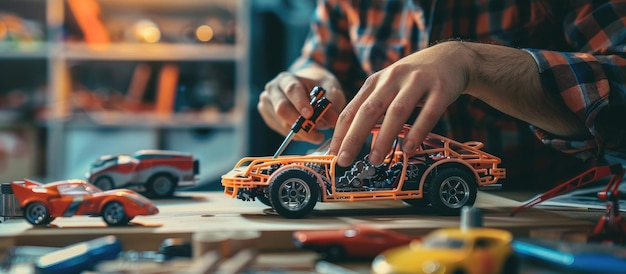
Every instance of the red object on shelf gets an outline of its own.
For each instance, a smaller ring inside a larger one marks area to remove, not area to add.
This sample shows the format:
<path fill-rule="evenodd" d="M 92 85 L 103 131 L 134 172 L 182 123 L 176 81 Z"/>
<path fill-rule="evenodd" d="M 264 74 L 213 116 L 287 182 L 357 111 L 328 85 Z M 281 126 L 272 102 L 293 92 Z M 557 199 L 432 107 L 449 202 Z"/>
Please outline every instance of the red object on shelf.
<path fill-rule="evenodd" d="M 512 216 L 523 209 L 528 208 L 562 194 L 592 183 L 605 176 L 612 175 L 608 184 L 602 191 L 598 192 L 598 198 L 603 201 L 607 202 L 606 214 L 601 218 L 594 229 L 593 233 L 588 239 L 592 241 L 608 242 L 622 244 L 626 243 L 626 222 L 619 213 L 619 203 L 620 195 L 619 186 L 626 170 L 619 164 L 608 165 L 594 166 L 580 174 L 550 190 L 540 195 L 526 203 L 513 209 L 510 216 Z"/>
<path fill-rule="evenodd" d="M 93 0 L 68 0 L 68 4 L 70 9 L 83 33 L 83 36 L 86 43 L 93 45 L 108 44 L 110 41 L 110 37 L 108 31 L 100 19 L 101 11 L 98 1 Z"/>

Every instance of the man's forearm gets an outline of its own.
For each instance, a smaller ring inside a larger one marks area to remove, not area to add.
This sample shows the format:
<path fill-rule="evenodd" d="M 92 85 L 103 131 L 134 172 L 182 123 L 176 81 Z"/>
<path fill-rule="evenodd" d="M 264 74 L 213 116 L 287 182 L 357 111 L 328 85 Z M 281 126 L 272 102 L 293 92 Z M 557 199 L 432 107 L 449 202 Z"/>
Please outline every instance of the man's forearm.
<path fill-rule="evenodd" d="M 590 136 L 587 128 L 565 104 L 556 91 L 545 91 L 541 83 L 536 63 L 530 54 L 522 50 L 497 45 L 462 42 L 446 42 L 452 43 L 451 47 L 467 51 L 469 72 L 469 80 L 467 93 L 487 103 L 493 107 L 509 115 L 537 126 L 547 131 L 560 136 L 572 138 L 582 138 Z"/>

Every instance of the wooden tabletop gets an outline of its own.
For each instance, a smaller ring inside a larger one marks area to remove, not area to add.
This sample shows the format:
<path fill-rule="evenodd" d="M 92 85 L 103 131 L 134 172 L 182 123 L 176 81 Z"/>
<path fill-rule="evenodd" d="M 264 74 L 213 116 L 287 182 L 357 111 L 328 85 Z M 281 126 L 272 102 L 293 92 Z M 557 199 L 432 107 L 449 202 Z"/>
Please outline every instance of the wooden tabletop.
<path fill-rule="evenodd" d="M 254 247 L 260 250 L 286 250 L 294 248 L 291 239 L 291 232 L 298 230 L 343 227 L 356 224 L 367 224 L 376 227 L 390 229 L 412 235 L 424 234 L 436 228 L 459 226 L 460 216 L 439 216 L 426 209 L 408 206 L 399 201 L 336 203 L 317 203 L 315 210 L 305 219 L 285 219 L 260 202 L 246 202 L 230 198 L 220 192 L 178 192 L 172 199 L 154 200 L 161 212 L 157 215 L 136 217 L 128 227 L 109 227 L 98 217 L 79 216 L 68 218 L 58 218 L 48 227 L 34 227 L 22 219 L 12 219 L 0 224 L 0 248 L 21 245 L 64 246 L 106 235 L 115 235 L 120 239 L 126 249 L 143 250 L 156 250 L 163 239 L 175 237 L 191 240 L 194 233 L 206 233 L 222 231 L 239 231 L 252 230 L 262 232 Z M 506 229 L 518 236 L 528 236 L 532 230 L 574 228 L 589 229 L 594 225 L 590 222 L 534 208 L 520 212 L 514 217 L 509 216 L 512 208 L 521 203 L 498 196 L 496 192 L 480 192 L 475 206 L 483 210 L 483 226 Z"/>

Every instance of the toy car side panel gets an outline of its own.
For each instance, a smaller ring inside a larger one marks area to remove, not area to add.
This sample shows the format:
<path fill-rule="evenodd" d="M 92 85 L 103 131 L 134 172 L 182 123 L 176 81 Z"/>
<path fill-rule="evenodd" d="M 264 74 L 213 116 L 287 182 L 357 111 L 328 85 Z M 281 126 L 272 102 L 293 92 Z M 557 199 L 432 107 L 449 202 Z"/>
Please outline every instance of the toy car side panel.
<path fill-rule="evenodd" d="M 124 173 L 118 172 L 114 170 L 109 170 L 109 171 L 102 173 L 98 174 L 94 177 L 93 175 L 92 178 L 94 179 L 90 179 L 90 183 L 95 183 L 98 179 L 104 176 L 111 178 L 113 185 L 114 188 L 118 188 L 126 186 L 128 183 L 132 181 L 133 175 L 132 173 Z"/>
<path fill-rule="evenodd" d="M 97 180 L 103 176 L 107 176 L 111 178 L 113 182 L 115 188 L 122 187 L 126 185 L 130 182 L 134 181 L 136 165 L 133 163 L 128 163 L 122 164 L 112 166 L 103 170 L 97 172 L 91 175 L 90 182 L 93 183 Z"/>
<path fill-rule="evenodd" d="M 168 173 L 173 176 L 179 181 L 183 181 L 191 179 L 193 180 L 196 170 L 195 164 L 193 159 L 189 157 L 180 157 L 176 158 L 150 159 L 143 160 L 140 162 L 136 171 L 137 175 L 136 182 L 147 182 L 152 175 L 162 172 Z"/>
<path fill-rule="evenodd" d="M 49 196 L 49 194 L 45 192 L 33 192 L 33 186 L 29 186 L 23 183 L 17 182 L 12 182 L 11 184 L 12 190 L 15 196 L 19 201 L 22 208 L 26 206 L 29 202 L 38 201 L 45 203 L 47 203 L 47 199 Z M 38 188 L 42 191 L 44 191 L 43 187 Z"/>
<path fill-rule="evenodd" d="M 83 206 L 83 196 L 77 196 L 65 196 L 57 197 L 50 199 L 48 204 L 48 208 L 52 217 L 70 217 L 76 215 L 83 215 L 84 209 L 80 208 Z"/>

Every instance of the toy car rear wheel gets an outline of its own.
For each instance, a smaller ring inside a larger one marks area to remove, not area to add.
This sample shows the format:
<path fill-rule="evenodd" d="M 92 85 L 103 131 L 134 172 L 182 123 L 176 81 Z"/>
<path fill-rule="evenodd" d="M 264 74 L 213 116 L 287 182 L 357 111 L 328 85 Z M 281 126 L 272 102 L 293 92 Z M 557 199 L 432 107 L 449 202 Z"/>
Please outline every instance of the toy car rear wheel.
<path fill-rule="evenodd" d="M 435 211 L 444 215 L 458 215 L 462 207 L 467 206 L 472 206 L 476 200 L 477 190 L 475 179 L 466 169 L 455 167 L 448 167 L 446 168 L 439 168 L 434 174 L 429 185 L 429 189 L 426 195 Z"/>
<path fill-rule="evenodd" d="M 270 184 L 269 188 L 270 196 L 270 200 L 275 211 L 279 214 L 287 218 L 301 218 L 309 214 L 313 209 L 317 202 L 319 195 L 319 187 L 314 176 L 303 170 L 294 168 L 282 171 L 278 174 Z"/>
<path fill-rule="evenodd" d="M 326 260 L 333 261 L 339 261 L 345 259 L 346 255 L 345 249 L 340 245 L 336 244 L 333 244 L 326 249 L 324 253 L 324 257 Z"/>
<path fill-rule="evenodd" d="M 104 176 L 106 177 L 101 177 L 97 179 L 94 183 L 95 186 L 104 191 L 110 190 L 114 188 L 114 186 L 113 182 L 111 178 Z"/>
<path fill-rule="evenodd" d="M 36 226 L 41 225 L 45 225 L 49 224 L 52 220 L 48 208 L 43 203 L 39 202 L 32 202 L 27 205 L 24 209 L 24 216 L 29 223 Z"/>
<path fill-rule="evenodd" d="M 106 204 L 103 209 L 101 214 L 103 219 L 108 225 L 113 226 L 120 226 L 129 224 L 130 219 L 125 212 L 123 205 L 117 201 L 113 201 Z"/>
<path fill-rule="evenodd" d="M 163 198 L 172 196 L 175 190 L 176 186 L 176 182 L 173 177 L 167 174 L 156 174 L 148 180 L 147 186 L 146 186 L 149 196 L 157 198 Z"/>

